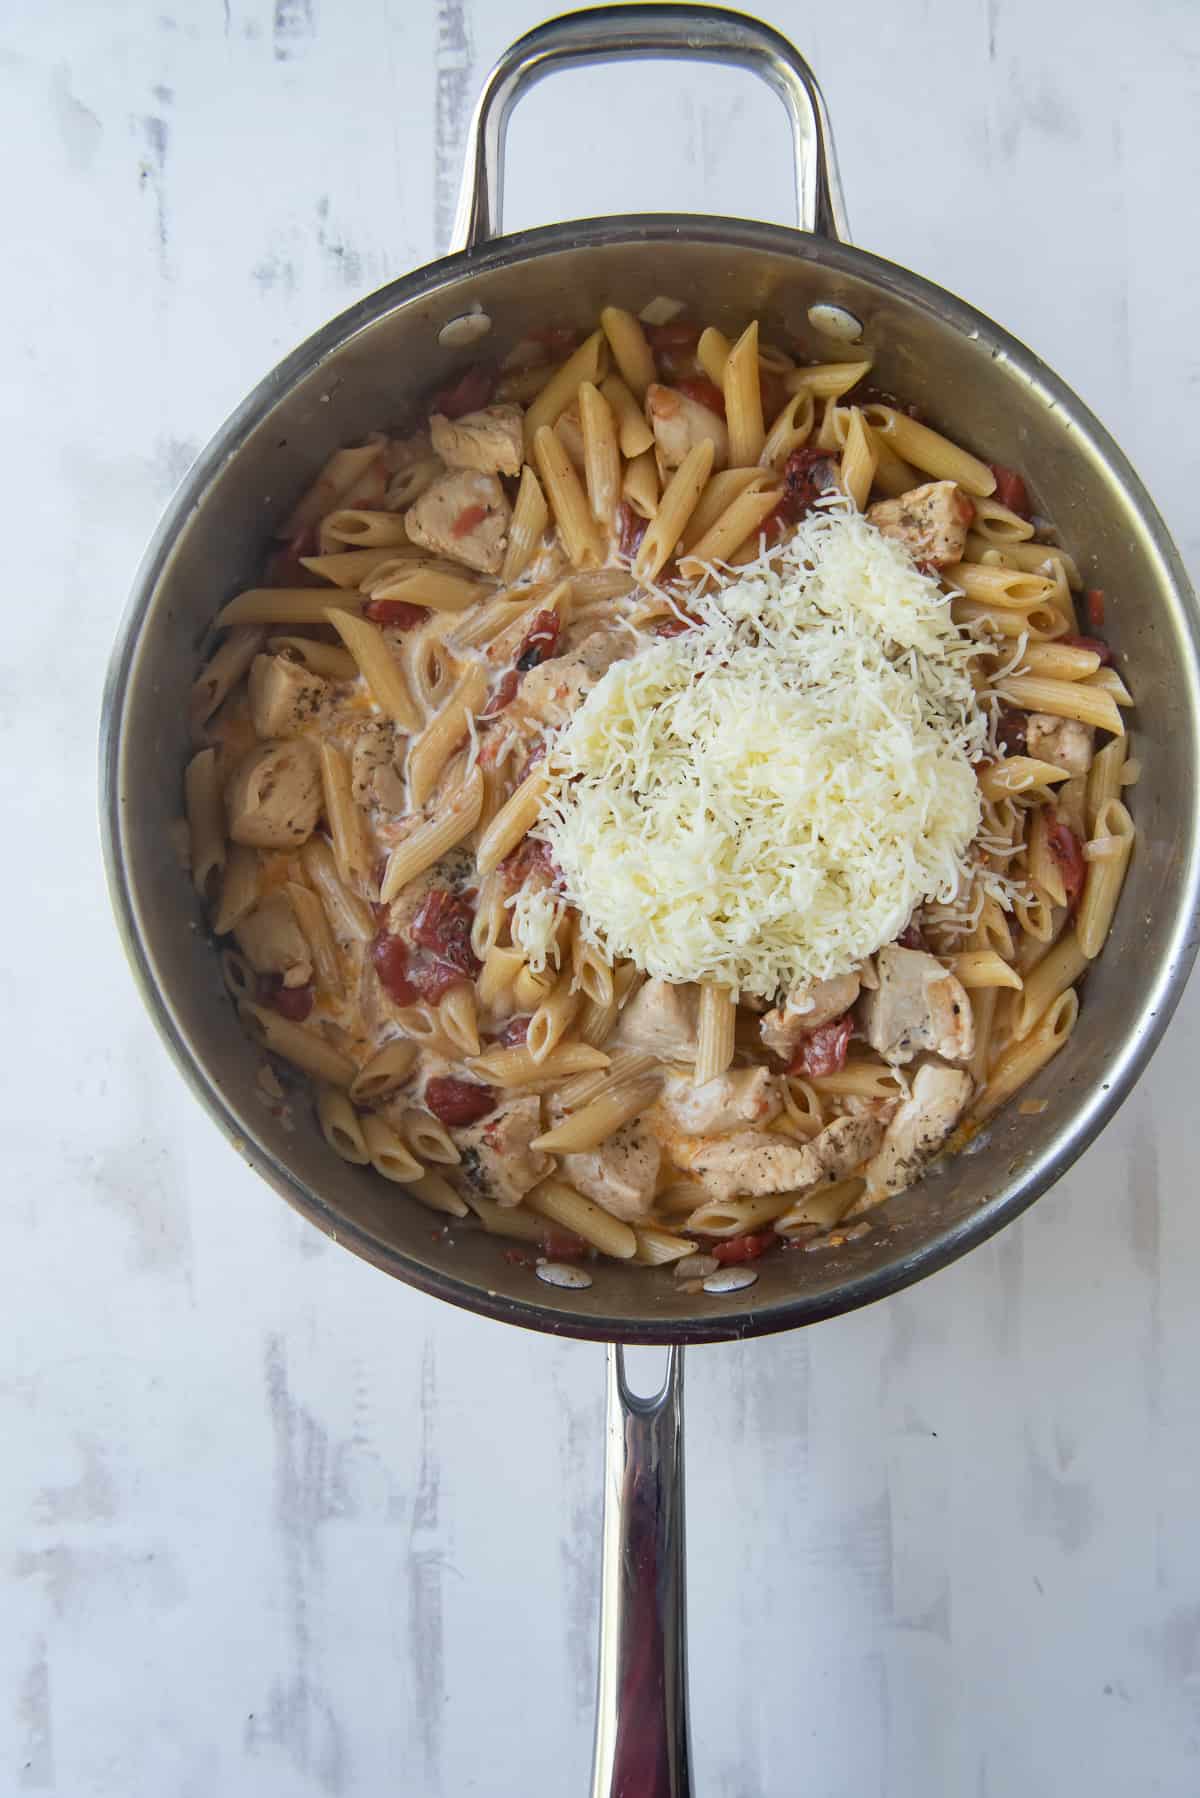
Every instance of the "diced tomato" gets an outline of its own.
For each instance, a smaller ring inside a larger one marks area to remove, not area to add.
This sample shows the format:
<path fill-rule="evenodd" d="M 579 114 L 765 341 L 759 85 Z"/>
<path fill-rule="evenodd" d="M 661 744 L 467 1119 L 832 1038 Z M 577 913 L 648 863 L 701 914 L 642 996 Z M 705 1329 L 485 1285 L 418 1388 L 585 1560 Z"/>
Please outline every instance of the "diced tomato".
<path fill-rule="evenodd" d="M 836 484 L 838 459 L 818 448 L 805 447 L 791 452 L 784 465 L 784 493 L 773 516 L 785 523 L 798 523 L 812 508 L 818 497 Z"/>
<path fill-rule="evenodd" d="M 381 930 L 372 943 L 371 958 L 380 982 L 388 994 L 398 1006 L 411 1005 L 419 996 L 417 988 L 409 974 L 410 950 L 402 938 Z"/>
<path fill-rule="evenodd" d="M 558 869 L 554 862 L 548 845 L 539 839 L 527 836 L 517 848 L 500 864 L 510 888 L 517 888 L 535 871 L 552 879 L 558 875 Z"/>
<path fill-rule="evenodd" d="M 415 959 L 411 968 L 411 977 L 421 1000 L 430 1005 L 434 1005 L 454 986 L 463 984 L 469 977 L 459 968 L 447 962 L 422 955 Z"/>
<path fill-rule="evenodd" d="M 624 499 L 618 507 L 618 546 L 621 554 L 631 559 L 635 556 L 648 528 L 648 520 L 640 516 Z"/>
<path fill-rule="evenodd" d="M 309 1016 L 312 1010 L 315 996 L 312 983 L 297 987 L 286 987 L 280 974 L 266 974 L 258 976 L 257 987 L 257 998 L 259 1003 L 267 1006 L 291 1021 L 302 1022 Z"/>
<path fill-rule="evenodd" d="M 555 654 L 561 629 L 561 620 L 557 611 L 543 610 L 535 614 L 529 630 L 522 641 L 515 665 L 516 670 L 521 673 L 527 672 Z"/>
<path fill-rule="evenodd" d="M 1102 629 L 1105 623 L 1105 590 L 1094 588 L 1085 590 L 1084 598 L 1086 621 L 1092 629 Z"/>
<path fill-rule="evenodd" d="M 926 946 L 923 934 L 919 926 L 911 922 L 900 933 L 896 939 L 897 946 L 912 950 L 925 950 Z"/>
<path fill-rule="evenodd" d="M 460 1079 L 453 1076 L 440 1076 L 428 1080 L 425 1089 L 425 1103 L 430 1112 L 443 1124 L 449 1126 L 468 1125 L 488 1115 L 496 1108 L 495 1090 L 489 1086 Z"/>
<path fill-rule="evenodd" d="M 431 413 L 439 413 L 451 420 L 487 406 L 495 386 L 495 372 L 482 364 L 473 364 L 465 370 L 456 383 L 434 395 L 430 407 Z"/>
<path fill-rule="evenodd" d="M 480 967 L 471 947 L 471 934 L 474 917 L 473 908 L 464 895 L 454 893 L 444 887 L 435 887 L 427 894 L 411 925 L 412 942 L 430 951 L 442 962 L 464 974 L 473 977 Z"/>
<path fill-rule="evenodd" d="M 488 516 L 488 508 L 480 503 L 462 508 L 451 527 L 451 536 L 457 539 L 476 529 Z"/>
<path fill-rule="evenodd" d="M 653 627 L 653 634 L 662 638 L 670 638 L 683 634 L 697 625 L 701 621 L 690 614 L 682 614 L 678 616 L 671 616 L 661 620 Z"/>
<path fill-rule="evenodd" d="M 1019 473 L 1002 465 L 989 464 L 996 481 L 995 499 L 1002 505 L 1024 517 L 1028 517 L 1030 506 L 1025 482 Z"/>
<path fill-rule="evenodd" d="M 1098 655 L 1102 666 L 1111 666 L 1114 661 L 1114 655 L 1110 645 L 1102 639 L 1086 635 L 1068 635 L 1056 640 L 1062 644 L 1093 652 Z"/>
<path fill-rule="evenodd" d="M 675 383 L 680 391 L 697 403 L 708 408 L 720 416 L 725 416 L 725 402 L 723 393 L 712 381 L 704 377 L 693 377 L 687 376 Z"/>
<path fill-rule="evenodd" d="M 788 1071 L 803 1077 L 820 1077 L 839 1071 L 845 1064 L 848 1045 L 853 1028 L 853 1019 L 847 1012 L 842 1017 L 808 1032 L 793 1054 Z"/>
<path fill-rule="evenodd" d="M 495 1039 L 498 1046 L 504 1047 L 519 1046 L 525 1042 L 531 1020 L 529 1015 L 510 1018 L 500 1030 Z"/>
<path fill-rule="evenodd" d="M 707 1250 L 718 1261 L 725 1264 L 734 1264 L 758 1258 L 779 1243 L 780 1238 L 774 1230 L 769 1229 L 761 1232 L 744 1234 L 712 1244 Z"/>
<path fill-rule="evenodd" d="M 373 623 L 401 630 L 409 630 L 424 622 L 429 616 L 428 608 L 393 599 L 369 600 L 363 607 L 363 615 Z"/>
<path fill-rule="evenodd" d="M 996 737 L 998 743 L 1009 756 L 1025 755 L 1027 746 L 1027 714 L 1010 707 L 1001 707 L 996 727 Z"/>
<path fill-rule="evenodd" d="M 497 716 L 506 709 L 515 696 L 519 682 L 519 676 L 514 668 L 505 672 L 493 689 L 486 705 L 479 714 L 480 718 L 486 720 Z"/>
<path fill-rule="evenodd" d="M 666 323 L 657 325 L 643 324 L 643 331 L 650 346 L 654 351 L 695 347 L 701 335 L 701 326 L 678 318 Z"/>
<path fill-rule="evenodd" d="M 544 1232 L 542 1238 L 542 1246 L 547 1256 L 556 1259 L 566 1259 L 577 1258 L 587 1253 L 587 1244 L 574 1233 L 549 1226 Z"/>
<path fill-rule="evenodd" d="M 1047 845 L 1062 877 L 1068 908 L 1073 909 L 1081 895 L 1086 873 L 1086 866 L 1080 841 L 1067 824 L 1060 820 L 1053 809 L 1048 809 Z"/>
<path fill-rule="evenodd" d="M 529 340 L 538 343 L 545 351 L 548 360 L 554 361 L 566 358 L 578 345 L 582 339 L 582 333 L 575 327 L 548 325 L 528 333 Z"/>

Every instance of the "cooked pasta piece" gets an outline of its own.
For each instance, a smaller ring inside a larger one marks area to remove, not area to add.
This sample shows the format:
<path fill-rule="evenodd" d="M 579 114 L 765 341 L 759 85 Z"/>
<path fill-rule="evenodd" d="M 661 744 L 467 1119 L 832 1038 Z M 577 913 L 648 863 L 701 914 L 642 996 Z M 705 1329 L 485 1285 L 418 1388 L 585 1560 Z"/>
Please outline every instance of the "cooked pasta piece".
<path fill-rule="evenodd" d="M 564 972 L 538 1006 L 531 1017 L 526 1038 L 526 1046 L 535 1063 L 543 1063 L 552 1050 L 557 1047 L 570 1027 L 582 1003 L 582 995 L 574 990 L 570 973 Z"/>
<path fill-rule="evenodd" d="M 369 942 L 374 934 L 374 926 L 365 904 L 342 880 L 332 848 L 322 838 L 311 838 L 300 851 L 301 862 L 305 875 L 320 897 L 335 935 L 343 941 Z"/>
<path fill-rule="evenodd" d="M 785 375 L 785 384 L 790 392 L 807 392 L 817 399 L 837 400 L 847 393 L 870 373 L 873 364 L 869 359 L 845 363 L 830 363 L 797 367 Z"/>
<path fill-rule="evenodd" d="M 1016 674 L 996 683 L 995 691 L 1000 697 L 1025 710 L 1045 712 L 1060 717 L 1071 718 L 1108 731 L 1117 736 L 1125 734 L 1119 708 L 1110 694 L 1083 681 L 1065 681 Z"/>
<path fill-rule="evenodd" d="M 506 994 L 510 992 L 518 975 L 525 966 L 523 950 L 494 943 L 487 949 L 478 979 L 478 991 L 481 1004 L 489 1010 L 498 1008 Z"/>
<path fill-rule="evenodd" d="M 986 799 L 998 800 L 1069 779 L 1068 770 L 1026 755 L 1016 755 L 981 766 L 979 773 L 979 784 L 981 792 Z"/>
<path fill-rule="evenodd" d="M 507 1239 L 525 1242 L 539 1246 L 543 1245 L 547 1233 L 545 1220 L 521 1206 L 503 1206 L 472 1191 L 465 1202 L 487 1232 Z"/>
<path fill-rule="evenodd" d="M 481 837 L 476 849 L 476 864 L 481 875 L 488 875 L 523 840 L 536 820 L 548 785 L 548 772 L 542 764 L 538 764 L 523 780 Z"/>
<path fill-rule="evenodd" d="M 322 533 L 326 539 L 359 547 L 376 548 L 405 544 L 409 541 L 403 516 L 391 512 L 354 509 L 341 509 L 326 516 L 322 521 Z"/>
<path fill-rule="evenodd" d="M 420 719 L 401 671 L 382 633 L 374 624 L 339 607 L 326 607 L 324 620 L 335 628 L 355 660 L 375 702 L 404 731 L 412 732 L 420 728 Z"/>
<path fill-rule="evenodd" d="M 672 1264 L 695 1255 L 697 1245 L 689 1238 L 651 1224 L 634 1225 L 637 1242 L 634 1260 L 641 1265 L 660 1266 Z"/>
<path fill-rule="evenodd" d="M 758 325 L 756 321 L 748 325 L 729 353 L 723 372 L 723 384 L 729 440 L 729 457 L 731 466 L 747 466 L 758 462 L 764 448 L 765 438 L 758 360 Z"/>
<path fill-rule="evenodd" d="M 1122 773 L 1128 753 L 1128 738 L 1116 737 L 1096 753 L 1087 777 L 1086 798 L 1087 831 L 1090 836 L 1096 834 L 1097 819 L 1106 802 L 1119 798 L 1122 786 Z"/>
<path fill-rule="evenodd" d="M 504 1088 L 524 1086 L 538 1080 L 563 1079 L 572 1075 L 607 1067 L 610 1058 L 601 1051 L 581 1043 L 560 1044 L 538 1063 L 526 1046 L 493 1048 L 472 1059 L 470 1064 L 473 1071 L 489 1082 Z"/>
<path fill-rule="evenodd" d="M 356 1103 L 372 1104 L 388 1096 L 406 1082 L 414 1069 L 418 1053 L 418 1044 L 409 1038 L 401 1037 L 387 1041 L 371 1055 L 367 1062 L 357 1071 L 349 1089 L 350 1098 Z"/>
<path fill-rule="evenodd" d="M 569 560 L 577 567 L 596 566 L 603 556 L 596 525 L 591 513 L 583 487 L 567 453 L 551 428 L 543 425 L 534 438 L 534 453 L 540 475 L 548 496 L 560 538 Z"/>
<path fill-rule="evenodd" d="M 357 589 L 379 567 L 396 556 L 396 547 L 388 545 L 380 548 L 347 550 L 325 555 L 299 557 L 300 565 L 310 572 L 340 588 Z"/>
<path fill-rule="evenodd" d="M 1030 539 L 1035 531 L 1032 523 L 994 498 L 980 495 L 975 498 L 972 532 L 989 545 L 1005 546 Z"/>
<path fill-rule="evenodd" d="M 655 360 L 641 323 L 632 313 L 620 307 L 608 306 L 600 311 L 601 324 L 619 374 L 637 400 L 643 399 L 648 386 L 656 380 Z"/>
<path fill-rule="evenodd" d="M 190 863 L 193 887 L 202 898 L 211 900 L 220 883 L 226 859 L 226 829 L 224 807 L 218 776 L 216 750 L 208 748 L 198 752 L 188 763 L 185 774 L 185 798 L 190 840 Z"/>
<path fill-rule="evenodd" d="M 1096 673 L 1100 666 L 1100 657 L 1095 651 L 1060 643 L 1029 644 L 1024 652 L 1020 664 L 1020 672 L 1063 680 L 1080 680 Z"/>
<path fill-rule="evenodd" d="M 946 581 L 967 597 L 991 607 L 1027 611 L 1035 606 L 1052 602 L 1054 595 L 1054 583 L 1041 576 L 1026 573 L 997 564 L 978 564 L 962 561 L 944 570 Z"/>
<path fill-rule="evenodd" d="M 316 1079 L 341 1088 L 348 1087 L 355 1074 L 355 1063 L 311 1028 L 286 1018 L 270 1008 L 244 1000 L 239 1007 L 239 1015 L 248 1031 L 262 1046 L 298 1067 Z"/>
<path fill-rule="evenodd" d="M 850 412 L 843 448 L 840 479 L 843 489 L 859 512 L 865 511 L 872 486 L 878 457 L 874 444 L 865 427 L 861 411 L 854 407 Z"/>
<path fill-rule="evenodd" d="M 796 1197 L 793 1192 L 752 1197 L 733 1197 L 725 1199 L 710 1199 L 695 1210 L 687 1219 L 688 1232 L 720 1239 L 725 1239 L 759 1231 L 769 1226 L 792 1207 Z"/>
<path fill-rule="evenodd" d="M 385 442 L 383 435 L 375 434 L 362 446 L 336 449 L 329 457 L 316 478 L 293 509 L 276 529 L 275 537 L 285 540 L 294 539 L 313 527 L 329 512 L 334 509 L 381 456 Z"/>
<path fill-rule="evenodd" d="M 388 859 L 380 890 L 380 900 L 388 904 L 403 888 L 471 834 L 478 822 L 483 802 L 483 783 L 481 771 L 477 767 L 468 774 L 448 801 L 444 811 L 420 825 L 392 851 Z"/>
<path fill-rule="evenodd" d="M 253 908 L 259 896 L 259 855 L 253 848 L 239 844 L 228 844 L 219 895 L 212 921 L 213 934 L 219 937 L 229 934 Z"/>
<path fill-rule="evenodd" d="M 477 579 L 433 568 L 411 568 L 383 579 L 373 580 L 369 588 L 372 601 L 397 601 L 441 612 L 460 612 L 491 594 L 492 589 Z"/>
<path fill-rule="evenodd" d="M 342 991 L 342 980 L 337 951 L 322 902 L 311 888 L 298 882 L 288 881 L 284 888 L 296 920 L 308 946 L 318 982 L 328 994 L 335 995 Z"/>
<path fill-rule="evenodd" d="M 639 579 L 654 581 L 674 551 L 695 508 L 711 472 L 714 455 L 712 440 L 704 439 L 689 451 L 671 477 L 648 526 L 634 561 L 634 569 Z"/>
<path fill-rule="evenodd" d="M 652 1055 L 634 1049 L 617 1049 L 612 1054 L 608 1067 L 579 1074 L 565 1081 L 558 1090 L 558 1100 L 569 1111 L 590 1103 L 615 1087 L 642 1079 L 656 1064 Z"/>
<path fill-rule="evenodd" d="M 993 950 L 968 950 L 949 957 L 950 970 L 962 986 L 968 990 L 991 987 L 1008 987 L 1020 990 L 1023 984 L 1019 973 Z"/>
<path fill-rule="evenodd" d="M 783 1237 L 810 1228 L 829 1229 L 841 1221 L 861 1199 L 867 1183 L 860 1177 L 852 1177 L 813 1190 L 795 1199 L 784 1212 L 775 1219 L 773 1226 Z"/>
<path fill-rule="evenodd" d="M 364 879 L 370 874 L 370 859 L 361 815 L 352 795 L 350 767 L 345 755 L 329 740 L 323 739 L 318 743 L 325 813 L 333 844 L 334 856 L 339 876 L 345 885 L 352 887 L 356 879 Z"/>
<path fill-rule="evenodd" d="M 317 1101 L 318 1119 L 326 1141 L 342 1159 L 354 1165 L 368 1165 L 370 1158 L 360 1119 L 345 1092 L 332 1086 L 320 1089 Z"/>
<path fill-rule="evenodd" d="M 560 1225 L 603 1253 L 624 1260 L 631 1259 L 637 1251 L 637 1238 L 632 1227 L 613 1216 L 594 1201 L 560 1180 L 552 1178 L 544 1181 L 526 1195 L 525 1203 L 532 1211 Z"/>
<path fill-rule="evenodd" d="M 227 603 L 214 619 L 214 628 L 223 629 L 236 625 L 256 624 L 260 625 L 283 624 L 311 626 L 325 624 L 332 594 L 327 590 L 318 588 L 280 588 L 247 589 Z M 338 605 L 351 614 L 359 612 L 364 602 L 361 595 L 353 592 L 338 592 Z"/>
<path fill-rule="evenodd" d="M 341 683 L 356 680 L 359 668 L 348 651 L 312 638 L 286 635 L 268 637 L 266 648 L 268 652 L 298 662 L 311 672 L 329 681 Z"/>
<path fill-rule="evenodd" d="M 363 1136 L 371 1166 L 390 1181 L 407 1184 L 420 1180 L 424 1172 L 421 1165 L 411 1153 L 398 1132 L 380 1116 L 373 1114 L 364 1114 L 361 1121 Z"/>
<path fill-rule="evenodd" d="M 234 627 L 206 664 L 192 686 L 189 704 L 189 720 L 193 731 L 198 731 L 212 716 L 249 669 L 252 662 L 261 649 L 265 633 L 260 626 L 244 624 Z"/>
<path fill-rule="evenodd" d="M 761 465 L 781 471 L 791 453 L 805 445 L 811 435 L 815 418 L 815 412 L 811 390 L 802 389 L 790 397 L 776 417 L 767 433 L 759 460 Z"/>
<path fill-rule="evenodd" d="M 524 421 L 526 451 L 533 449 L 540 429 L 552 426 L 576 399 L 580 385 L 585 381 L 598 383 L 603 379 L 607 361 L 607 350 L 603 332 L 598 330 L 590 334 L 556 372 L 528 407 Z"/>
<path fill-rule="evenodd" d="M 735 993 L 728 987 L 706 982 L 700 988 L 698 1019 L 698 1041 L 694 1071 L 694 1085 L 700 1086 L 724 1072 L 733 1061 L 737 1007 Z"/>
<path fill-rule="evenodd" d="M 469 1208 L 466 1202 L 442 1176 L 426 1171 L 414 1179 L 406 1182 L 409 1193 L 429 1210 L 460 1218 L 469 1216 Z"/>
<path fill-rule="evenodd" d="M 420 1161 L 437 1165 L 459 1165 L 462 1158 L 458 1149 L 445 1126 L 429 1112 L 409 1107 L 403 1113 L 398 1126 L 404 1140 L 412 1152 Z"/>
<path fill-rule="evenodd" d="M 1082 951 L 1091 961 L 1101 952 L 1109 933 L 1133 848 L 1134 826 L 1128 810 L 1119 799 L 1105 800 L 1096 818 L 1093 836 L 1084 848 L 1087 870 L 1075 929 Z"/>
<path fill-rule="evenodd" d="M 863 407 L 865 420 L 879 433 L 900 456 L 919 470 L 937 479 L 953 480 L 971 496 L 988 497 L 995 492 L 996 480 L 987 464 L 972 456 L 944 436 L 895 409 L 882 404 L 871 403 Z"/>
<path fill-rule="evenodd" d="M 480 1045 L 474 987 L 468 982 L 450 988 L 438 1002 L 438 1022 L 442 1033 L 454 1047 L 457 1054 L 470 1056 L 479 1054 Z"/>
<path fill-rule="evenodd" d="M 625 382 L 616 376 L 610 376 L 600 383 L 600 391 L 612 409 L 617 429 L 620 449 L 623 456 L 631 462 L 654 448 L 653 433 L 637 401 Z"/>
<path fill-rule="evenodd" d="M 483 703 L 487 690 L 487 673 L 483 664 L 472 661 L 466 665 L 445 702 L 419 735 L 411 740 L 405 764 L 411 804 L 416 807 L 423 807 L 432 793 L 451 755 L 466 739 L 471 722 Z"/>
<path fill-rule="evenodd" d="M 527 464 L 522 468 L 519 486 L 510 522 L 507 548 L 501 574 L 502 582 L 508 586 L 524 573 L 539 550 L 550 519 L 550 511 L 537 476 L 532 467 Z"/>
<path fill-rule="evenodd" d="M 1034 1027 L 1025 1037 L 1014 1041 L 1002 1052 L 991 1071 L 986 1085 L 971 1108 L 970 1119 L 977 1124 L 984 1122 L 1031 1080 L 1065 1045 L 1075 1026 L 1079 1009 L 1078 995 L 1073 988 L 1060 994 L 1051 1004 Z"/>
<path fill-rule="evenodd" d="M 622 1083 L 569 1114 L 530 1144 L 533 1149 L 548 1153 L 563 1154 L 581 1153 L 598 1147 L 623 1126 L 650 1108 L 658 1097 L 660 1084 L 657 1079 L 647 1078 Z"/>
<path fill-rule="evenodd" d="M 680 562 L 680 570 L 684 578 L 696 578 L 709 564 L 729 561 L 742 544 L 754 537 L 778 504 L 783 491 L 771 474 L 760 474 L 756 479 L 747 483 Z"/>
<path fill-rule="evenodd" d="M 613 527 L 622 487 L 622 467 L 614 416 L 609 404 L 594 384 L 585 381 L 579 389 L 579 406 L 584 448 L 584 465 L 588 499 L 594 519 L 609 530 Z"/>

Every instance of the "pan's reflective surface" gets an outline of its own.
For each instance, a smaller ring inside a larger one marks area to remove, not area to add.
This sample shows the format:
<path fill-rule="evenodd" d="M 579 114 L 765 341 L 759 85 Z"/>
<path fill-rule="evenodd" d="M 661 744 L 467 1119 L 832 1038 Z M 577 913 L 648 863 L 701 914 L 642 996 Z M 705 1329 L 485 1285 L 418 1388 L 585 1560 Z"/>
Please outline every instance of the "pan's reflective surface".
<path fill-rule="evenodd" d="M 390 1272 L 437 1295 L 497 1317 L 567 1334 L 628 1340 L 702 1340 L 788 1328 L 867 1302 L 934 1270 L 1017 1215 L 1078 1155 L 1125 1095 L 1166 1023 L 1196 949 L 1198 854 L 1195 798 L 1200 720 L 1196 605 L 1166 532 L 1127 464 L 1088 413 L 1037 360 L 981 316 L 919 279 L 852 248 L 749 222 L 662 216 L 549 227 L 437 264 L 370 297 L 294 353 L 242 406 L 192 471 L 149 551 L 110 670 L 103 734 L 106 850 L 116 910 L 147 1001 L 192 1086 L 260 1172 L 321 1228 Z M 807 323 L 811 304 L 839 304 L 860 317 L 879 383 L 913 401 L 968 445 L 1023 469 L 1086 575 L 1112 595 L 1106 632 L 1127 663 L 1138 703 L 1136 743 L 1144 774 L 1133 803 L 1140 839 L 1110 947 L 1085 984 L 1081 1022 L 1067 1049 L 1029 1091 L 1050 1101 L 1040 1117 L 1002 1116 L 979 1144 L 879 1213 L 869 1235 L 841 1250 L 769 1257 L 751 1294 L 682 1296 L 664 1278 L 601 1264 L 588 1291 L 553 1290 L 504 1260 L 499 1243 L 466 1231 L 433 1232 L 430 1214 L 331 1154 L 301 1103 L 292 1123 L 274 1118 L 255 1095 L 256 1052 L 241 1035 L 171 840 L 186 749 L 185 695 L 212 612 L 256 573 L 273 524 L 330 448 L 410 415 L 416 399 L 467 359 L 437 342 L 440 326 L 479 304 L 494 322 L 487 349 L 499 353 L 534 319 L 590 324 L 600 304 L 615 299 L 636 308 L 663 292 L 726 329 L 757 314 L 766 333 L 816 357 L 840 354 Z"/>

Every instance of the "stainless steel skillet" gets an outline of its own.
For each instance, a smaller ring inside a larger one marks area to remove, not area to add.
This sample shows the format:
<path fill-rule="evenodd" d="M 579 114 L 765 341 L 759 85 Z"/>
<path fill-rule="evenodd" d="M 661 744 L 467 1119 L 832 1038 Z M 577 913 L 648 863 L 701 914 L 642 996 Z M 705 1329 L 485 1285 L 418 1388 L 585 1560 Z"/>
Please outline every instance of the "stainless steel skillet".
<path fill-rule="evenodd" d="M 1175 1005 L 1196 949 L 1200 862 L 1195 794 L 1200 760 L 1200 619 L 1178 556 L 1150 499 L 1116 445 L 1081 402 L 1027 349 L 950 293 L 848 244 L 824 105 L 807 64 L 767 25 L 729 12 L 690 6 L 633 6 L 584 12 L 548 23 L 516 43 L 488 78 L 473 123 L 454 253 L 363 300 L 296 350 L 249 395 L 193 467 L 147 551 L 110 665 L 102 729 L 103 834 L 114 909 L 143 996 L 185 1078 L 246 1159 L 318 1227 L 396 1277 L 473 1311 L 536 1329 L 617 1343 L 673 1344 L 668 1381 L 655 1400 L 637 1401 L 626 1388 L 620 1349 L 610 1352 L 604 1607 L 595 1793 L 679 1794 L 689 1790 L 684 1660 L 680 1449 L 682 1344 L 772 1332 L 832 1316 L 910 1284 L 983 1241 L 1045 1191 L 1109 1120 L 1143 1068 Z M 480 351 L 462 347 L 486 328 L 488 353 L 516 341 L 532 320 L 587 324 L 613 298 L 636 309 L 660 293 L 684 299 L 690 313 L 732 330 L 751 316 L 802 355 L 826 358 L 846 350 L 826 329 L 849 316 L 885 387 L 905 395 L 967 445 L 1022 468 L 1090 579 L 1111 594 L 1108 635 L 1128 665 L 1137 696 L 1139 845 L 1107 953 L 1088 978 L 1079 1029 L 1033 1090 L 1049 1104 L 1041 1116 L 1001 1115 L 977 1152 L 954 1161 L 890 1205 L 867 1237 L 834 1252 L 770 1257 L 746 1291 L 690 1296 L 645 1271 L 598 1265 L 588 1290 L 553 1289 L 504 1260 L 494 1239 L 463 1231 L 433 1239 L 426 1216 L 336 1159 L 306 1123 L 290 1134 L 253 1099 L 257 1052 L 242 1038 L 170 842 L 186 748 L 185 694 L 213 611 L 257 570 L 273 524 L 325 454 L 408 409 Z M 680 214 L 581 221 L 499 237 L 505 120 L 522 91 L 558 67 L 644 55 L 734 62 L 762 77 L 784 101 L 794 131 L 799 229 Z"/>

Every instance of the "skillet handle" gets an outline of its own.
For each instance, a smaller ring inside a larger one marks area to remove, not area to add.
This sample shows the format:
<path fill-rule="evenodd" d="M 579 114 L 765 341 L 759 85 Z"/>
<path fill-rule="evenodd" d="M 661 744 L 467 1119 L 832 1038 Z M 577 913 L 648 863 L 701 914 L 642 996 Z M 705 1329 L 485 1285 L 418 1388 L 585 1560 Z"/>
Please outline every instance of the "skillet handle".
<path fill-rule="evenodd" d="M 610 1344 L 608 1358 L 605 1481 L 598 1701 L 590 1798 L 691 1798 L 687 1689 L 683 1465 L 682 1348 L 671 1347 L 663 1387 L 651 1398 L 638 1397 L 627 1386 L 623 1347 Z"/>
<path fill-rule="evenodd" d="M 846 239 L 847 228 L 832 139 L 823 96 L 808 64 L 789 41 L 763 21 L 724 8 L 685 4 L 637 4 L 592 8 L 554 18 L 520 37 L 496 63 L 482 89 L 469 129 L 463 178 L 451 244 L 452 251 L 470 250 L 501 233 L 505 137 L 510 114 L 519 97 L 554 71 L 593 62 L 656 58 L 714 61 L 745 68 L 770 86 L 784 104 L 791 126 L 795 164 L 797 221 L 801 230 Z"/>

